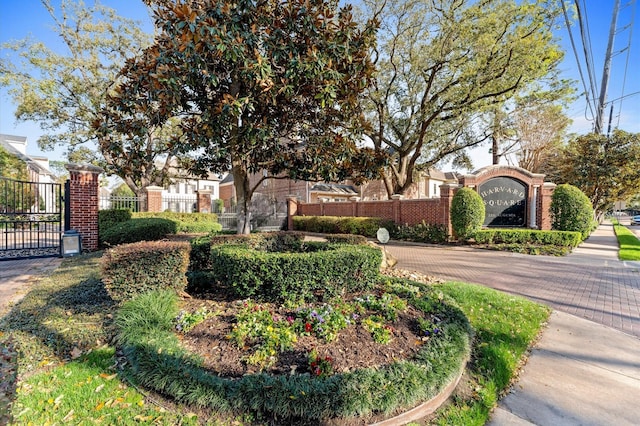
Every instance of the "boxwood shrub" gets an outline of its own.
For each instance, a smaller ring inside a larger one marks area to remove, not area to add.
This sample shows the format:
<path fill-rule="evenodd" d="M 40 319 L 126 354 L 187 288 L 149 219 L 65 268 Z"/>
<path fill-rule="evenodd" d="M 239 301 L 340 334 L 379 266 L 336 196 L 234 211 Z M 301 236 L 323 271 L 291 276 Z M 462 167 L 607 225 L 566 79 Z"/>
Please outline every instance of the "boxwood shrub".
<path fill-rule="evenodd" d="M 389 220 L 375 217 L 346 217 L 324 216 L 293 216 L 294 230 L 301 231 L 334 234 L 357 234 L 372 238 L 376 237 L 377 230 L 381 227 L 390 228 L 393 226 L 393 222 Z"/>
<path fill-rule="evenodd" d="M 393 238 L 400 240 L 427 243 L 439 244 L 447 242 L 449 238 L 446 225 L 436 224 L 428 224 L 423 221 L 422 223 L 411 225 L 397 225 L 392 228 L 391 231 Z"/>
<path fill-rule="evenodd" d="M 451 223 L 455 236 L 460 239 L 465 240 L 473 236 L 474 233 L 480 230 L 484 222 L 485 216 L 485 208 L 484 203 L 481 197 L 475 190 L 466 187 L 458 190 L 455 194 L 451 202 L 450 215 Z"/>
<path fill-rule="evenodd" d="M 212 259 L 211 277 L 216 281 L 230 285 L 237 296 L 242 298 L 249 297 L 271 301 L 310 299 L 317 297 L 332 297 L 342 293 L 369 289 L 378 279 L 382 256 L 381 251 L 377 248 L 361 245 L 351 245 L 314 242 L 306 242 L 293 252 L 271 251 L 263 251 L 239 245 L 217 245 L 211 247 Z"/>
<path fill-rule="evenodd" d="M 328 242 L 332 243 L 353 244 L 357 245 L 364 244 L 368 243 L 367 237 L 361 235 L 347 234 L 329 234 L 325 236 L 325 237 Z"/>
<path fill-rule="evenodd" d="M 160 218 L 172 221 L 176 223 L 176 231 L 179 233 L 210 233 L 222 231 L 222 225 L 218 223 L 218 218 L 216 214 L 208 213 L 188 213 L 166 212 L 141 212 L 137 213 L 133 213 L 133 218 Z"/>
<path fill-rule="evenodd" d="M 580 189 L 572 185 L 566 184 L 561 184 L 556 187 L 552 196 L 550 211 L 553 229 L 563 231 L 577 231 L 581 233 L 583 239 L 588 237 L 589 233 L 593 230 L 594 214 L 593 208 L 590 200 Z"/>
<path fill-rule="evenodd" d="M 108 228 L 100 234 L 101 239 L 100 243 L 104 246 L 110 246 L 141 241 L 151 241 L 163 239 L 168 235 L 177 233 L 177 226 L 175 221 L 159 218 L 134 218 L 124 222 L 118 223 Z"/>
<path fill-rule="evenodd" d="M 133 296 L 154 290 L 170 289 L 176 291 L 184 291 L 187 284 L 186 274 L 189 264 L 190 245 L 186 242 L 155 241 L 153 242 L 142 242 L 121 245 L 108 250 L 104 254 L 101 261 L 101 270 L 103 283 L 110 296 L 117 301 L 130 300 Z"/>
<path fill-rule="evenodd" d="M 98 224 L 99 232 L 103 232 L 109 228 L 119 223 L 125 222 L 131 219 L 132 215 L 131 211 L 127 209 L 108 209 L 106 210 L 99 210 L 98 215 Z"/>
<path fill-rule="evenodd" d="M 476 243 L 483 244 L 525 244 L 548 245 L 567 247 L 576 247 L 582 240 L 581 232 L 565 231 L 549 231 L 525 229 L 485 229 L 475 233 L 474 236 Z"/>

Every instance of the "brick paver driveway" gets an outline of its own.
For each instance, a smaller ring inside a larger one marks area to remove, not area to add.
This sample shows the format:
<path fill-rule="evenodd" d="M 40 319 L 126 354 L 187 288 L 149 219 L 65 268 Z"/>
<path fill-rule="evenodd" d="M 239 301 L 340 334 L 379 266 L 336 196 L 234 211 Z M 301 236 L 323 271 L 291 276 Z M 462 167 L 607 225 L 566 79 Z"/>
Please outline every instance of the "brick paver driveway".
<path fill-rule="evenodd" d="M 572 255 L 566 257 L 532 256 L 463 247 L 437 246 L 439 247 L 389 243 L 386 250 L 398 259 L 398 268 L 416 271 L 448 280 L 454 280 L 481 284 L 505 292 L 523 296 L 561 311 L 605 325 L 635 336 L 640 337 L 640 263 L 625 263 L 620 261 L 590 256 Z"/>

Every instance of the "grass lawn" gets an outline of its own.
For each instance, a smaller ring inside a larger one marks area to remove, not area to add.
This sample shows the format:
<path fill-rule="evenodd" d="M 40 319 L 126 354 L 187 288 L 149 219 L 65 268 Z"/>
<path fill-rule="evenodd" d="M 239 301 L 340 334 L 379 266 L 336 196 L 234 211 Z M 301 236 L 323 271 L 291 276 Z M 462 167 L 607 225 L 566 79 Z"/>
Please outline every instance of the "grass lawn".
<path fill-rule="evenodd" d="M 13 424 L 60 424 L 69 422 L 75 424 L 178 424 L 247 425 L 252 424 L 249 416 L 225 420 L 214 419 L 201 412 L 194 414 L 189 407 L 175 407 L 168 401 L 151 397 L 131 383 L 120 368 L 124 362 L 112 345 L 114 333 L 113 317 L 117 308 L 106 293 L 98 275 L 99 254 L 64 259 L 61 267 L 50 277 L 42 280 L 0 322 L 0 424 L 13 417 Z M 440 291 L 454 298 L 468 317 L 475 330 L 473 358 L 468 371 L 469 380 L 464 383 L 467 392 L 461 392 L 429 422 L 433 424 L 481 425 L 485 423 L 500 394 L 506 390 L 526 355 L 527 348 L 534 342 L 549 314 L 549 309 L 528 301 L 478 286 L 461 283 L 439 284 Z"/>
<path fill-rule="evenodd" d="M 619 259 L 624 260 L 635 261 L 640 260 L 640 241 L 633 232 L 626 227 L 621 225 L 618 223 L 614 223 L 614 228 L 619 244 Z"/>

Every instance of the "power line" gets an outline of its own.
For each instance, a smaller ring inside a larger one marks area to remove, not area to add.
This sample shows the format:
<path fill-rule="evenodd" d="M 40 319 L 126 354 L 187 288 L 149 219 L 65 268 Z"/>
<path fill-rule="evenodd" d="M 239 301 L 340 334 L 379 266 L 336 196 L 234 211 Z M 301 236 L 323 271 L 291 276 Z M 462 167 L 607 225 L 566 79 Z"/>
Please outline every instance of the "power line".
<path fill-rule="evenodd" d="M 594 117 L 595 113 L 591 101 L 592 97 L 590 96 L 591 92 L 586 82 L 582 68 L 580 59 L 572 32 L 571 25 L 566 8 L 564 1 L 561 1 L 565 22 L 569 36 L 571 44 L 576 60 L 578 70 L 581 80 L 583 86 L 585 91 L 587 106 L 591 111 L 591 116 Z M 586 108 L 585 111 L 585 118 L 587 118 L 586 115 Z"/>
<path fill-rule="evenodd" d="M 586 5 L 583 0 L 583 5 L 582 9 L 578 0 L 574 0 L 578 17 L 579 25 L 585 60 L 591 91 L 591 98 L 594 103 L 598 96 L 598 92 L 594 68 L 593 61 L 593 54 L 591 44 L 591 40 Z"/>
<path fill-rule="evenodd" d="M 625 89 L 628 69 L 630 56 L 633 30 L 635 19 L 636 6 L 637 4 L 635 0 L 631 2 L 633 4 L 632 7 L 630 24 L 628 25 L 629 29 L 629 35 L 627 45 L 627 50 L 625 64 L 623 79 L 622 84 L 622 88 L 620 98 L 619 110 L 617 118 L 616 128 L 618 128 L 620 124 L 621 115 L 622 109 L 622 104 L 625 97 Z"/>

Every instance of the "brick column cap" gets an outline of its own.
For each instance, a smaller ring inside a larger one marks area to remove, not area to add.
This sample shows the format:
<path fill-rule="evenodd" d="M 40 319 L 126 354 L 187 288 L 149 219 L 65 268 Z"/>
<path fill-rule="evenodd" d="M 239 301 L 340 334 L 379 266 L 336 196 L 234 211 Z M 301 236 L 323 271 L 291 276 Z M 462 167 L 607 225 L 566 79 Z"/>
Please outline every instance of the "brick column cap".
<path fill-rule="evenodd" d="M 89 164 L 67 163 L 64 167 L 70 172 L 86 172 L 99 174 L 105 171 L 102 168 L 94 165 Z"/>
<path fill-rule="evenodd" d="M 204 195 L 208 194 L 212 194 L 214 192 L 210 189 L 203 189 L 201 190 L 197 190 L 196 193 Z"/>
<path fill-rule="evenodd" d="M 163 187 L 157 186 L 148 186 L 144 188 L 146 189 L 145 190 L 149 192 L 150 191 L 163 191 L 164 189 Z"/>

